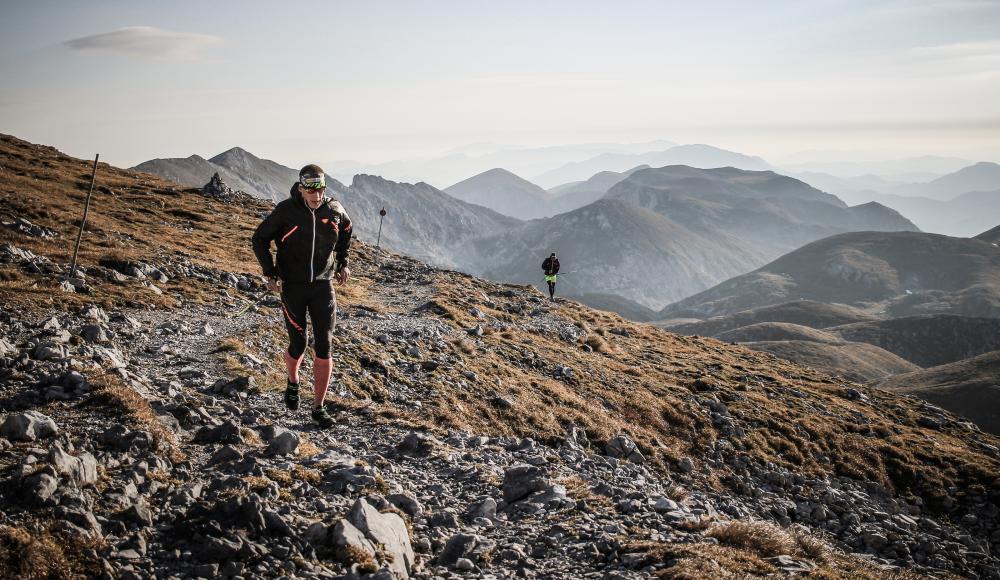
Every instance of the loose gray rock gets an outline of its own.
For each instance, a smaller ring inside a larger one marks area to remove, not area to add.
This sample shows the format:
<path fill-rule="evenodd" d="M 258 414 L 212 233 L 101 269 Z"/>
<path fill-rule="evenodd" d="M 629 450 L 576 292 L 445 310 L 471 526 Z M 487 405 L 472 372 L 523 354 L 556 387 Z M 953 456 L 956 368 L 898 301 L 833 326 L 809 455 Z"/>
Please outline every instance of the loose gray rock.
<path fill-rule="evenodd" d="M 118 514 L 118 519 L 138 524 L 142 526 L 152 526 L 153 522 L 152 512 L 146 506 L 136 503 L 126 509 Z"/>
<path fill-rule="evenodd" d="M 229 445 L 225 445 L 212 454 L 207 463 L 207 465 L 212 466 L 233 461 L 240 461 L 244 456 L 235 448 Z"/>
<path fill-rule="evenodd" d="M 374 558 L 377 553 L 376 549 L 360 530 L 345 519 L 339 519 L 334 527 L 332 534 L 333 545 L 344 548 L 351 547 L 361 550 Z"/>
<path fill-rule="evenodd" d="M 411 430 L 403 439 L 397 447 L 398 450 L 409 453 L 428 453 L 436 446 L 442 444 L 435 437 L 423 433 L 419 433 Z"/>
<path fill-rule="evenodd" d="M 194 441 L 197 443 L 222 443 L 239 444 L 243 443 L 243 437 L 239 427 L 232 420 L 227 420 L 222 424 L 214 427 L 206 426 L 199 429 L 195 434 Z"/>
<path fill-rule="evenodd" d="M 90 343 L 105 343 L 109 341 L 109 338 L 103 326 L 99 324 L 87 324 L 82 327 L 79 334 L 85 340 Z"/>
<path fill-rule="evenodd" d="M 48 460 L 58 473 L 77 486 L 91 485 L 98 480 L 98 462 L 92 454 L 85 452 L 73 456 L 65 452 L 59 444 L 54 444 L 50 450 Z"/>
<path fill-rule="evenodd" d="M 661 496 L 655 498 L 654 503 L 654 510 L 661 512 L 669 512 L 679 510 L 680 506 L 674 501 L 668 498 Z"/>
<path fill-rule="evenodd" d="M 0 357 L 16 356 L 18 352 L 15 346 L 9 341 L 5 337 L 0 337 Z"/>
<path fill-rule="evenodd" d="M 385 497 L 390 503 L 411 517 L 415 518 L 423 515 L 423 507 L 413 494 L 407 493 L 396 493 Z"/>
<path fill-rule="evenodd" d="M 394 513 L 379 513 L 376 509 L 363 499 L 358 499 L 352 508 L 350 514 L 350 521 L 370 539 L 382 545 L 383 549 L 393 558 L 388 567 L 400 578 L 408 578 L 415 557 L 405 523 L 401 517 Z"/>
<path fill-rule="evenodd" d="M 639 464 L 645 463 L 645 458 L 636 445 L 630 438 L 623 434 L 621 434 L 609 441 L 605 446 L 605 450 L 607 454 L 613 457 L 627 460 Z"/>
<path fill-rule="evenodd" d="M 40 361 L 57 361 L 66 358 L 68 353 L 65 346 L 54 341 L 47 341 L 38 345 L 32 353 L 34 358 Z"/>
<path fill-rule="evenodd" d="M 105 323 L 109 322 L 109 318 L 103 309 L 98 306 L 92 304 L 83 307 L 78 313 L 80 317 L 93 320 L 99 323 Z"/>
<path fill-rule="evenodd" d="M 466 558 L 459 558 L 454 565 L 454 569 L 460 572 L 466 572 L 471 571 L 475 569 L 475 565 L 470 559 Z"/>
<path fill-rule="evenodd" d="M 496 500 L 491 497 L 486 497 L 470 505 L 467 514 L 472 518 L 495 518 L 498 505 Z"/>
<path fill-rule="evenodd" d="M 53 315 L 46 318 L 39 323 L 39 327 L 43 330 L 53 330 L 63 328 L 58 318 L 54 315 Z"/>
<path fill-rule="evenodd" d="M 293 431 L 287 430 L 281 430 L 283 431 L 274 436 L 270 441 L 267 448 L 267 453 L 274 455 L 285 455 L 295 453 L 300 443 L 300 438 L 298 434 Z"/>
<path fill-rule="evenodd" d="M 451 567 L 455 566 L 459 559 L 467 558 L 475 549 L 481 541 L 480 537 L 473 534 L 459 533 L 450 537 L 438 557 L 438 564 L 442 566 Z"/>
<path fill-rule="evenodd" d="M 502 487 L 504 501 L 509 504 L 517 501 L 532 493 L 548 489 L 550 485 L 544 470 L 537 466 L 525 465 L 517 465 L 506 470 Z"/>
<path fill-rule="evenodd" d="M 53 503 L 52 498 L 58 487 L 58 480 L 56 472 L 51 466 L 48 466 L 41 471 L 26 478 L 23 482 L 23 486 L 24 492 L 29 502 L 40 505 L 47 505 Z"/>
<path fill-rule="evenodd" d="M 31 441 L 55 435 L 58 429 L 53 419 L 41 413 L 34 411 L 27 411 L 16 415 L 9 415 L 0 427 L 0 435 L 14 441 Z"/>
<path fill-rule="evenodd" d="M 27 235 L 44 239 L 51 239 L 57 237 L 58 233 L 52 230 L 33 223 L 21 217 L 17 217 L 13 222 L 3 222 L 4 226 Z"/>

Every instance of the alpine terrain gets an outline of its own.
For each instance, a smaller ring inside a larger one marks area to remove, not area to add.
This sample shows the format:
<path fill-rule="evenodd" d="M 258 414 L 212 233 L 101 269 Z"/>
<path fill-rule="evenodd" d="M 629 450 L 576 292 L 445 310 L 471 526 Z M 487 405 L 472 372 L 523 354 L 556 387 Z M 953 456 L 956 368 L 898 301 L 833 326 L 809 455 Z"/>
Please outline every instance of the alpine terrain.
<path fill-rule="evenodd" d="M 358 243 L 350 250 L 355 279 L 338 289 L 340 304 L 334 349 L 333 428 L 324 431 L 282 405 L 284 336 L 278 298 L 265 292 L 249 247 L 250 234 L 271 205 L 251 196 L 187 188 L 144 173 L 101 165 L 75 275 L 68 268 L 90 174 L 90 163 L 4 135 L 0 148 L 0 489 L 0 576 L 371 578 L 683 578 L 809 575 L 828 578 L 999 577 L 1000 439 L 922 399 L 859 385 L 762 353 L 710 339 L 681 336 L 561 299 L 550 303 L 531 287 L 494 283 Z"/>

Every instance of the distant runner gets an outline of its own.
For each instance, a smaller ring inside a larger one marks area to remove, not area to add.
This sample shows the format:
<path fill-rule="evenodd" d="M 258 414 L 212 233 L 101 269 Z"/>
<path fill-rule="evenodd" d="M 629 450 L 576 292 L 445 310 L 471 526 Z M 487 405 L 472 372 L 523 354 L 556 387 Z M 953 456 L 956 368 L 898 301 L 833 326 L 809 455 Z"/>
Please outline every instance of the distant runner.
<path fill-rule="evenodd" d="M 314 338 L 314 400 L 312 418 L 321 428 L 329 428 L 335 423 L 323 405 L 331 374 L 330 344 L 332 332 L 336 322 L 336 298 L 331 278 L 343 285 L 349 281 L 348 252 L 351 243 L 352 223 L 340 202 L 325 197 L 326 186 L 324 171 L 318 165 L 307 165 L 300 170 L 299 181 L 292 186 L 289 199 L 280 202 L 256 229 L 252 239 L 253 250 L 267 279 L 267 290 L 280 293 L 284 317 L 290 345 L 284 355 L 288 378 L 284 401 L 289 409 L 297 410 L 299 406 L 299 370 L 306 348 L 306 316 L 308 311 Z M 272 241 L 277 246 L 276 264 L 271 252 Z"/>
<path fill-rule="evenodd" d="M 554 300 L 554 292 L 560 265 L 555 252 L 552 252 L 550 256 L 543 261 L 542 266 L 546 283 L 547 283 L 550 296 L 550 301 Z"/>

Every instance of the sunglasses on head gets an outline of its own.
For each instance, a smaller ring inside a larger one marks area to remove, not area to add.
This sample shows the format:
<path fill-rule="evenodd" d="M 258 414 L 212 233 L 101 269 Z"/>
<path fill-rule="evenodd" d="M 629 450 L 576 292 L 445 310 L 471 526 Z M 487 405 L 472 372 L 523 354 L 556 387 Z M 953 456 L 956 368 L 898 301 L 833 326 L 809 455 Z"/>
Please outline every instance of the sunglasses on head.
<path fill-rule="evenodd" d="M 300 177 L 300 185 L 307 189 L 318 190 L 322 190 L 326 188 L 325 177 L 321 175 L 317 177 Z"/>

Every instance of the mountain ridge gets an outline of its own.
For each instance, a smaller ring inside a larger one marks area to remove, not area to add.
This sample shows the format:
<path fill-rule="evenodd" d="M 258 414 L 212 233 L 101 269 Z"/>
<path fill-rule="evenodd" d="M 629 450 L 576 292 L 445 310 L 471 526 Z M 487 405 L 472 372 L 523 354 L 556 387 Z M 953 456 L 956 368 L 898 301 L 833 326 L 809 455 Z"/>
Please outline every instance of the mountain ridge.
<path fill-rule="evenodd" d="M 547 214 L 546 208 L 550 198 L 543 189 L 508 170 L 500 168 L 493 168 L 447 187 L 442 191 L 458 199 L 489 208 L 499 213 L 520 219 L 533 219 Z"/>
<path fill-rule="evenodd" d="M 989 317 L 1000 316 L 1000 250 L 984 241 L 916 232 L 854 232 L 833 236 L 811 243 L 785 255 L 755 271 L 727 281 L 711 289 L 666 307 L 661 313 L 662 318 L 693 316 L 703 318 L 802 298 L 821 302 L 856 303 L 881 303 L 890 316 L 936 312 Z"/>
<path fill-rule="evenodd" d="M 702 168 L 730 166 L 748 170 L 762 170 L 771 169 L 770 165 L 760 158 L 701 144 L 675 146 L 663 151 L 657 151 L 640 154 L 620 154 L 606 153 L 583 161 L 568 163 L 560 167 L 532 177 L 532 181 L 544 187 L 552 187 L 562 183 L 585 180 L 597 173 L 605 171 L 622 172 L 639 165 L 661 166 L 670 165 L 685 165 Z"/>

